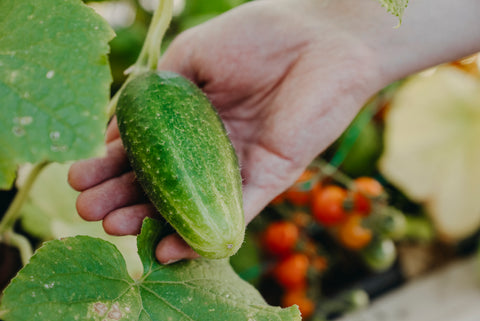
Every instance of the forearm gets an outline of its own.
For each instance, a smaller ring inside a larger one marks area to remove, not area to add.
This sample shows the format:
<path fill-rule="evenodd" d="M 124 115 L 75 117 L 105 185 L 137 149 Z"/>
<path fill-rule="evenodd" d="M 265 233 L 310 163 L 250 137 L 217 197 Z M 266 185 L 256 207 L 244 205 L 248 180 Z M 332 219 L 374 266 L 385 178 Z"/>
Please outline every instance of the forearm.
<path fill-rule="evenodd" d="M 393 28 L 397 23 L 395 18 L 386 14 L 384 9 L 375 0 L 336 0 L 340 6 L 350 6 L 350 14 L 355 16 L 352 20 L 352 32 L 356 33 L 372 51 L 374 59 L 378 62 L 383 84 L 387 84 L 410 74 L 435 65 L 461 58 L 480 51 L 480 0 L 412 0 L 405 12 L 401 26 L 397 28 Z"/>
<path fill-rule="evenodd" d="M 402 23 L 398 28 L 398 19 L 392 15 L 375 0 L 265 0 L 272 8 L 281 7 L 293 17 L 284 25 L 295 29 L 295 25 L 304 23 L 309 25 L 308 36 L 317 46 L 314 50 L 321 56 L 328 51 L 347 62 L 341 66 L 329 64 L 329 70 L 336 67 L 338 73 L 345 73 L 344 67 L 350 63 L 350 69 L 354 69 L 354 73 L 360 79 L 353 89 L 358 89 L 365 96 L 357 95 L 360 99 L 365 99 L 390 83 L 411 74 L 436 65 L 458 59 L 480 51 L 480 0 L 411 0 L 404 14 Z M 294 20 L 294 12 L 300 12 L 301 22 Z M 355 82 L 354 78 L 343 82 Z"/>

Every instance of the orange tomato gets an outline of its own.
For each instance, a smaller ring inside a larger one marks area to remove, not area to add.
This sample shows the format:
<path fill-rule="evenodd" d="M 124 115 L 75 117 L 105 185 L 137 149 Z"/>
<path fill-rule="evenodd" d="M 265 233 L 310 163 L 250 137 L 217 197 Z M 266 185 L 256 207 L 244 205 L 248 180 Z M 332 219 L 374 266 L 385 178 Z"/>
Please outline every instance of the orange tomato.
<path fill-rule="evenodd" d="M 321 190 L 323 186 L 321 181 L 318 181 L 317 183 L 316 181 L 312 188 L 311 193 L 312 197 L 317 194 L 320 193 Z"/>
<path fill-rule="evenodd" d="M 294 223 L 287 221 L 278 221 L 270 224 L 266 229 L 263 234 L 263 244 L 267 251 L 273 254 L 281 256 L 291 253 L 297 242 L 299 237 L 299 232 L 298 228 Z"/>
<path fill-rule="evenodd" d="M 309 204 L 311 198 L 311 194 L 310 192 L 312 188 L 313 182 L 311 181 L 313 176 L 316 173 L 307 169 L 302 174 L 297 180 L 294 185 L 287 189 L 283 194 L 286 199 L 293 204 L 297 206 L 305 206 Z"/>
<path fill-rule="evenodd" d="M 313 258 L 311 266 L 318 272 L 321 272 L 326 270 L 328 267 L 328 263 L 327 259 L 323 256 L 317 256 Z"/>
<path fill-rule="evenodd" d="M 309 259 L 305 254 L 301 253 L 294 253 L 280 261 L 274 269 L 273 275 L 278 283 L 287 289 L 296 289 L 305 288 L 307 279 L 307 273 L 309 266 Z"/>
<path fill-rule="evenodd" d="M 371 212 L 371 199 L 379 197 L 383 194 L 384 190 L 382 185 L 378 181 L 373 178 L 369 177 L 359 177 L 354 180 L 354 191 L 353 196 L 354 208 L 356 212 L 367 215 Z"/>
<path fill-rule="evenodd" d="M 302 316 L 302 319 L 306 319 L 313 315 L 315 308 L 315 304 L 313 300 L 307 297 L 306 293 L 304 289 L 298 289 L 300 290 L 287 291 L 284 295 L 282 299 L 282 307 L 288 307 L 294 305 L 298 306 Z"/>
<path fill-rule="evenodd" d="M 301 211 L 297 211 L 292 214 L 292 218 L 291 219 L 293 223 L 297 226 L 301 228 L 304 228 L 308 226 L 311 222 L 311 216 L 309 213 Z"/>
<path fill-rule="evenodd" d="M 277 205 L 283 203 L 284 199 L 285 199 L 283 194 L 280 194 L 275 197 L 275 198 L 270 201 L 270 205 Z"/>
<path fill-rule="evenodd" d="M 361 225 L 362 216 L 353 214 L 349 216 L 345 222 L 340 225 L 338 232 L 338 237 L 341 244 L 347 248 L 354 250 L 358 250 L 364 248 L 369 244 L 372 239 L 372 231 L 366 228 Z"/>
<path fill-rule="evenodd" d="M 331 226 L 336 225 L 345 220 L 346 216 L 346 212 L 344 207 L 344 203 L 347 197 L 347 190 L 341 187 L 334 185 L 328 185 L 319 190 L 313 197 L 311 205 L 311 210 L 314 217 L 318 222 L 326 226 Z"/>
<path fill-rule="evenodd" d="M 470 56 L 454 62 L 450 63 L 450 65 L 459 69 L 474 76 L 480 76 L 480 61 L 477 54 L 474 55 Z"/>

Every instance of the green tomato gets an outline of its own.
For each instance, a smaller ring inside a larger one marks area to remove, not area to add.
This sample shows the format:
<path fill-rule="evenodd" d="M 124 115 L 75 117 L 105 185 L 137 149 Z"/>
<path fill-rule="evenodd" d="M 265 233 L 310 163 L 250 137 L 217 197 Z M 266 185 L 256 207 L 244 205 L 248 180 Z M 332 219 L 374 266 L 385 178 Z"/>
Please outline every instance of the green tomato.
<path fill-rule="evenodd" d="M 372 270 L 376 272 L 381 272 L 386 270 L 391 267 L 395 260 L 397 255 L 396 248 L 394 242 L 390 239 L 386 238 L 382 239 L 376 238 L 363 250 L 360 253 L 363 260 L 366 265 Z"/>

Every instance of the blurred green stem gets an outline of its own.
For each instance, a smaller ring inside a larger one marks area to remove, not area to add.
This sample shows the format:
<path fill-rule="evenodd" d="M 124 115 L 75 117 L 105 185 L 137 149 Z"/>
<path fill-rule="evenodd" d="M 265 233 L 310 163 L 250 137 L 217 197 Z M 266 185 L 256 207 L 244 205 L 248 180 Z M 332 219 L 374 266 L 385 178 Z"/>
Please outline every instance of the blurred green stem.
<path fill-rule="evenodd" d="M 107 107 L 107 112 L 109 117 L 113 116 L 119 97 L 125 86 L 129 81 L 145 71 L 156 70 L 161 54 L 161 44 L 165 33 L 170 23 L 173 13 L 173 0 L 160 0 L 157 8 L 154 13 L 142 48 L 138 58 L 134 65 L 133 65 L 124 72 L 129 75 L 128 77 L 121 87 L 115 94 L 110 101 Z"/>
<path fill-rule="evenodd" d="M 170 23 L 173 12 L 173 0 L 160 0 L 157 8 L 154 13 L 150 26 L 148 30 L 144 44 L 137 60 L 134 66 L 141 68 L 146 68 L 149 70 L 155 70 L 161 55 L 161 44 L 165 33 Z"/>
<path fill-rule="evenodd" d="M 375 97 L 368 103 L 366 105 L 351 125 L 345 132 L 344 137 L 331 160 L 330 159 L 330 164 L 335 167 L 339 167 L 343 162 L 352 148 L 360 134 L 364 128 L 371 120 L 375 114 L 378 110 L 379 102 L 378 103 L 379 98 Z"/>
<path fill-rule="evenodd" d="M 38 175 L 41 171 L 49 162 L 42 162 L 38 163 L 33 167 L 24 183 L 19 189 L 13 200 L 0 223 L 0 236 L 1 236 L 11 229 L 14 224 L 19 217 L 21 208 L 34 182 Z"/>
<path fill-rule="evenodd" d="M 318 158 L 319 159 L 314 160 L 311 165 L 314 166 L 318 167 L 320 169 L 324 176 L 331 177 L 336 181 L 348 188 L 355 188 L 351 185 L 353 184 L 353 180 L 348 176 L 339 171 L 337 167 L 322 159 Z"/>
<path fill-rule="evenodd" d="M 25 265 L 29 262 L 30 258 L 33 254 L 33 250 L 31 245 L 28 239 L 24 236 L 16 233 L 12 230 L 10 230 L 5 233 L 4 234 L 4 240 L 6 244 L 16 247 L 19 251 L 21 259 L 23 265 Z"/>
<path fill-rule="evenodd" d="M 355 311 L 355 310 L 366 307 L 369 303 L 369 299 L 368 295 L 364 290 L 360 289 L 352 289 L 344 292 L 335 297 L 330 299 L 326 299 L 322 300 L 318 307 L 314 316 L 313 321 L 326 321 L 328 315 L 335 314 L 343 314 Z"/>

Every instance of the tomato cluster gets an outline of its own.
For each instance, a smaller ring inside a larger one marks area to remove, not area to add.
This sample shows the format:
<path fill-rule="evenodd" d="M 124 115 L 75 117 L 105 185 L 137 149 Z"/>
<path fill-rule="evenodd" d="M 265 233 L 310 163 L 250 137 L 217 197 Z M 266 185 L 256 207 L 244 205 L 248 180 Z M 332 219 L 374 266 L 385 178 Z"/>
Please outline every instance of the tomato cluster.
<path fill-rule="evenodd" d="M 294 185 L 275 198 L 269 205 L 281 215 L 267 224 L 261 232 L 261 246 L 272 263 L 268 275 L 284 290 L 280 300 L 283 306 L 298 305 L 305 320 L 313 315 L 316 309 L 316 291 L 312 291 L 312 285 L 329 267 L 329 259 L 321 245 L 307 231 L 316 226 L 324 231 L 342 247 L 347 251 L 356 252 L 362 258 L 364 253 L 370 253 L 365 262 L 379 269 L 384 268 L 393 262 L 394 256 L 390 255 L 387 263 L 380 264 L 371 260 L 371 252 L 380 257 L 375 248 L 387 248 L 378 227 L 381 220 L 373 219 L 377 212 L 385 212 L 386 204 L 385 190 L 379 181 L 371 177 L 361 177 L 340 183 L 330 177 L 324 176 L 319 168 L 309 168 L 301 176 Z"/>
<path fill-rule="evenodd" d="M 279 204 L 284 200 L 296 206 L 301 206 L 306 207 L 312 215 L 316 222 L 327 228 L 331 228 L 332 232 L 336 234 L 338 240 L 345 247 L 354 250 L 358 250 L 367 246 L 372 239 L 372 231 L 362 224 L 364 218 L 370 215 L 376 202 L 381 202 L 384 198 L 385 192 L 382 185 L 378 181 L 371 177 L 361 177 L 354 179 L 348 187 L 344 187 L 340 185 L 332 183 L 325 183 L 315 176 L 315 172 L 311 170 L 306 170 L 293 186 L 280 195 L 275 199 L 274 204 Z"/>
<path fill-rule="evenodd" d="M 326 265 L 326 260 L 316 254 L 310 253 L 305 249 L 302 249 L 304 241 L 300 239 L 301 236 L 297 227 L 294 223 L 287 221 L 277 221 L 268 226 L 263 236 L 263 244 L 266 250 L 272 255 L 277 258 L 270 272 L 271 275 L 279 285 L 283 288 L 284 292 L 281 299 L 282 306 L 290 306 L 294 304 L 298 305 L 303 317 L 307 318 L 312 315 L 315 309 L 315 302 L 307 293 L 310 275 L 314 266 L 320 267 L 320 269 L 325 269 Z M 323 265 L 318 264 L 314 265 L 314 261 L 322 261 Z"/>

